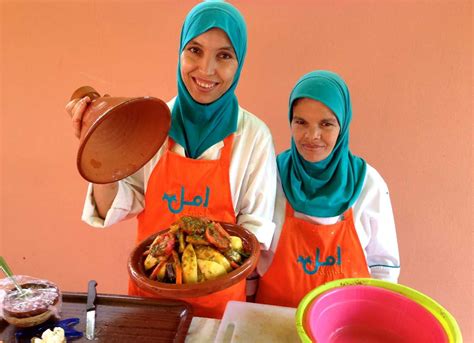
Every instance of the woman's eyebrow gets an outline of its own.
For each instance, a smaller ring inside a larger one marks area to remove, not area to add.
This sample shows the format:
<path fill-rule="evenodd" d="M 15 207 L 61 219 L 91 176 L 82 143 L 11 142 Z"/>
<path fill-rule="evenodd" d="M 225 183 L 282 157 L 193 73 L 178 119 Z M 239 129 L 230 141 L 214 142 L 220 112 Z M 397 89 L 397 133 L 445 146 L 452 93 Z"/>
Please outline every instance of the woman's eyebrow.
<path fill-rule="evenodd" d="M 191 44 L 196 45 L 200 47 L 202 47 L 202 44 L 201 44 L 197 41 L 193 39 L 189 41 L 186 45 L 190 45 Z"/>
<path fill-rule="evenodd" d="M 234 53 L 235 53 L 234 48 L 231 46 L 225 46 L 220 48 L 219 49 L 219 50 L 223 50 L 228 51 Z"/>
<path fill-rule="evenodd" d="M 218 49 L 220 51 L 228 51 L 235 54 L 235 52 L 233 46 L 229 45 L 230 46 L 224 46 Z M 199 43 L 197 40 L 193 39 L 192 39 L 185 45 L 193 45 L 197 46 L 201 48 L 203 47 L 203 44 Z"/>

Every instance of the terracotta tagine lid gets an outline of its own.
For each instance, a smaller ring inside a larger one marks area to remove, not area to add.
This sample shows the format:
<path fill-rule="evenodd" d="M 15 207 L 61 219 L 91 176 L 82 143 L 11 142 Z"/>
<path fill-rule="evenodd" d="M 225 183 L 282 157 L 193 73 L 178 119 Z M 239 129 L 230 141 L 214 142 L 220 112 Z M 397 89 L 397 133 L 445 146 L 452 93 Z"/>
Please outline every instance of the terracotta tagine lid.
<path fill-rule="evenodd" d="M 86 86 L 78 88 L 72 95 L 71 99 L 81 98 L 88 95 L 92 101 L 88 106 L 83 116 L 81 135 L 77 158 L 77 167 L 83 178 L 93 183 L 101 184 L 114 182 L 124 178 L 136 172 L 154 156 L 162 145 L 168 134 L 171 121 L 170 111 L 166 103 L 159 99 L 152 97 L 138 97 L 134 98 L 102 96 L 92 87 Z"/>

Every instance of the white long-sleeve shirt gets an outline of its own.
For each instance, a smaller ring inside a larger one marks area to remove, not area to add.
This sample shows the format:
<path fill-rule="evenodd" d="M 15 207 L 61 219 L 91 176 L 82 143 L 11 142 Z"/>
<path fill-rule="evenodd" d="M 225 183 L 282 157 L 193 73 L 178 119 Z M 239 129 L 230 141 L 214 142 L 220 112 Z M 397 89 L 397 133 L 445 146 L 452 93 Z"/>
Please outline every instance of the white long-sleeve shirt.
<path fill-rule="evenodd" d="M 357 233 L 369 267 L 370 273 L 373 278 L 396 282 L 398 281 L 400 270 L 399 254 L 393 213 L 387 186 L 380 174 L 374 168 L 367 164 L 367 170 L 365 180 L 359 197 L 352 207 L 355 228 Z M 279 177 L 275 208 L 274 221 L 276 225 L 274 236 L 269 251 L 262 251 L 259 263 L 257 267 L 258 272 L 262 277 L 268 269 L 273 259 L 278 243 L 285 218 L 286 200 Z M 295 217 L 300 218 L 312 223 L 327 225 L 333 224 L 340 220 L 340 216 L 325 218 L 312 217 L 295 211 Z"/>
<path fill-rule="evenodd" d="M 233 205 L 238 224 L 243 226 L 255 234 L 263 249 L 268 249 L 274 232 L 273 216 L 277 179 L 277 170 L 273 140 L 270 131 L 264 122 L 249 112 L 239 107 L 237 130 L 234 135 L 229 175 Z M 102 228 L 135 216 L 143 210 L 145 205 L 144 196 L 150 175 L 161 157 L 168 147 L 167 139 L 155 156 L 142 168 L 134 174 L 118 182 L 118 192 L 104 220 L 98 216 L 91 185 L 89 185 L 82 216 L 82 220 L 94 227 Z M 219 159 L 224 143 L 220 141 L 206 150 L 198 159 L 209 160 Z M 177 143 L 171 149 L 175 153 L 185 157 L 185 149 Z M 174 104 L 174 99 L 167 104 L 171 109 Z"/>

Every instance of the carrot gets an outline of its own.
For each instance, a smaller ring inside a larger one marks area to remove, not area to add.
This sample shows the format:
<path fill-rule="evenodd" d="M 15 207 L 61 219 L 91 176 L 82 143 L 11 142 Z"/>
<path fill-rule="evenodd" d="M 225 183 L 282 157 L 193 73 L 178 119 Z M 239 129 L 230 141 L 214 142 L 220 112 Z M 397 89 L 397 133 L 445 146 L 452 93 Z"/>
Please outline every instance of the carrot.
<path fill-rule="evenodd" d="M 168 257 L 164 257 L 166 258 L 162 258 L 161 260 L 158 264 L 154 269 L 150 276 L 150 279 L 156 279 L 159 272 L 162 267 L 164 266 L 168 259 Z"/>

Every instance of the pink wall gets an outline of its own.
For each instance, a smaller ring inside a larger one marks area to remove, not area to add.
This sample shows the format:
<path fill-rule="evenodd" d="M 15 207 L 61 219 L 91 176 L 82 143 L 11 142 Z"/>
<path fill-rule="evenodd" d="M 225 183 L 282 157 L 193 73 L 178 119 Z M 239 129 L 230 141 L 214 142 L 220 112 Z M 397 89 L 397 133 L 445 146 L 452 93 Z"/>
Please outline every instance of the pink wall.
<path fill-rule="evenodd" d="M 335 70 L 347 80 L 352 94 L 354 114 L 351 136 L 352 151 L 362 156 L 380 171 L 390 187 L 398 231 L 402 265 L 400 282 L 424 292 L 440 302 L 457 318 L 467 342 L 474 339 L 472 328 L 473 255 L 472 222 L 472 6 L 470 1 L 359 1 L 235 1 L 248 22 L 249 44 L 247 60 L 238 90 L 239 102 L 268 123 L 273 132 L 278 153 L 288 147 L 287 101 L 290 90 L 300 75 L 315 68 Z M 169 100 L 175 93 L 178 40 L 182 19 L 196 1 L 131 1 L 111 2 L 103 0 L 66 2 L 6 1 L 1 3 L 1 142 L 0 250 L 16 273 L 43 277 L 57 282 L 63 290 L 85 291 L 88 279 L 96 278 L 101 293 L 126 291 L 126 261 L 133 242 L 135 221 L 130 221 L 105 230 L 92 229 L 80 221 L 86 183 L 80 177 L 75 166 L 77 144 L 64 105 L 74 89 L 88 83 L 103 93 L 128 96 L 151 95 Z"/>

